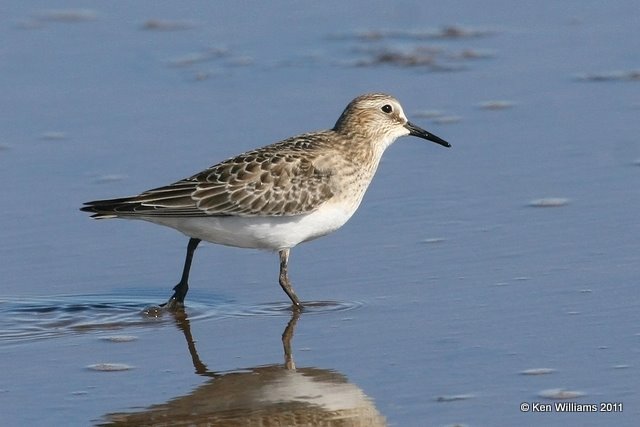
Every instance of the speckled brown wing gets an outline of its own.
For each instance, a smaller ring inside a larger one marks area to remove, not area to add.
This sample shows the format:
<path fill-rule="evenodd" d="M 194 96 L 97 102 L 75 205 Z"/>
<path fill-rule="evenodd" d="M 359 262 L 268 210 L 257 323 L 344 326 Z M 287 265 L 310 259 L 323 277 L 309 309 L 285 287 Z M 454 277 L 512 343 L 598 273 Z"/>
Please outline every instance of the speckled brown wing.
<path fill-rule="evenodd" d="M 147 191 L 135 197 L 91 202 L 85 210 L 97 213 L 96 217 L 123 216 L 241 216 L 247 217 L 268 216 L 292 216 L 311 212 L 333 196 L 330 181 L 330 174 L 315 167 L 309 152 L 315 144 L 303 135 L 261 149 L 248 152 L 218 164 L 191 177 L 166 186 Z"/>
<path fill-rule="evenodd" d="M 198 183 L 191 196 L 196 202 L 198 208 L 209 215 L 264 216 L 290 216 L 311 212 L 324 202 L 333 196 L 329 183 L 330 175 L 317 169 L 309 159 L 299 155 L 299 151 L 283 151 L 275 152 L 263 150 L 255 152 L 251 152 L 220 164 L 196 176 Z"/>

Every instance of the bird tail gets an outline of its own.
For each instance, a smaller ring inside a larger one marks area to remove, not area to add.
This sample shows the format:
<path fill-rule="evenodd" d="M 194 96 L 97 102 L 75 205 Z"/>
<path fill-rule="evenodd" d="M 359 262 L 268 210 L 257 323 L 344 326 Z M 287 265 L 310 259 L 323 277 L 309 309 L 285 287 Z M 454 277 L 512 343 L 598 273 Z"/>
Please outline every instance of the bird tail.
<path fill-rule="evenodd" d="M 123 198 L 99 200 L 87 202 L 79 209 L 82 211 L 92 213 L 91 217 L 95 219 L 102 219 L 115 218 L 128 215 L 133 213 L 134 207 L 139 204 L 134 202 L 133 197 Z"/>

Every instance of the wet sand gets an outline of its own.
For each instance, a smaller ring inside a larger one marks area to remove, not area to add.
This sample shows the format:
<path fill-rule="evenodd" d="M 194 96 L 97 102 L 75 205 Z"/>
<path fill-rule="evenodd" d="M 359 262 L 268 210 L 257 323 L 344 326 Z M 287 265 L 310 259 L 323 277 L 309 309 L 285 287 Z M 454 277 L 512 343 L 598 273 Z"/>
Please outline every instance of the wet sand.
<path fill-rule="evenodd" d="M 91 4 L 88 8 L 9 1 L 0 20 L 3 45 L 0 80 L 3 95 L 0 143 L 0 275 L 3 279 L 0 300 L 0 403 L 1 425 L 141 425 L 207 422 L 217 426 L 279 421 L 284 425 L 463 425 L 634 426 L 640 417 L 638 358 L 640 354 L 639 274 L 640 148 L 637 127 L 640 105 L 638 8 L 634 1 L 513 5 L 509 2 L 362 4 L 325 3 L 306 7 L 278 1 L 266 12 L 233 3 L 165 5 L 142 1 L 123 9 L 114 4 Z M 290 274 L 298 295 L 313 308 L 293 318 L 277 282 L 277 254 L 203 245 L 195 256 L 185 317 L 148 310 L 167 299 L 179 276 L 187 239 L 174 231 L 137 222 L 92 220 L 77 210 L 84 201 L 136 193 L 184 177 L 232 155 L 297 133 L 331 127 L 345 103 L 362 92 L 386 91 L 398 96 L 411 120 L 453 143 L 451 151 L 405 138 L 389 149 L 359 211 L 341 231 L 295 249 Z M 610 412 L 533 413 L 556 402 L 615 403 Z"/>

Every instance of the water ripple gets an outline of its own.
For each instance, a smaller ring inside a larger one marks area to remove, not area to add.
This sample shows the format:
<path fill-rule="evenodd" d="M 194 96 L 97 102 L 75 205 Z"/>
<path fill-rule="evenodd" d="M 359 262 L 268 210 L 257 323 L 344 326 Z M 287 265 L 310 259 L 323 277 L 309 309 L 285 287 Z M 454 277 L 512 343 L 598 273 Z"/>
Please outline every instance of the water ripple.
<path fill-rule="evenodd" d="M 174 323 L 174 317 L 156 304 L 158 297 L 154 295 L 107 294 L 40 297 L 0 298 L 0 342 L 22 342 L 97 331 L 120 330 L 125 328 L 162 326 Z M 290 304 L 284 302 L 244 305 L 209 297 L 206 301 L 190 299 L 185 310 L 190 321 L 252 316 L 291 316 Z M 305 303 L 304 315 L 311 315 L 352 310 L 365 305 L 361 302 L 311 301 Z"/>
<path fill-rule="evenodd" d="M 227 315 L 233 317 L 256 316 L 282 316 L 291 317 L 291 304 L 287 302 L 275 302 L 273 303 L 268 303 L 252 305 L 229 304 L 218 308 Z M 304 308 L 303 315 L 320 314 L 334 312 L 340 312 L 352 310 L 359 308 L 365 304 L 361 302 L 327 301 L 303 301 Z"/>
<path fill-rule="evenodd" d="M 16 342 L 57 337 L 64 335 L 94 331 L 117 330 L 128 327 L 161 325 L 172 322 L 171 316 L 153 315 L 147 314 L 147 309 L 151 304 L 149 295 L 144 297 L 128 295 L 102 294 L 104 295 L 85 295 L 38 297 L 6 298 L 0 299 L 0 341 L 11 341 Z M 195 303 L 189 306 L 189 317 L 194 320 L 214 315 L 202 304 Z"/>

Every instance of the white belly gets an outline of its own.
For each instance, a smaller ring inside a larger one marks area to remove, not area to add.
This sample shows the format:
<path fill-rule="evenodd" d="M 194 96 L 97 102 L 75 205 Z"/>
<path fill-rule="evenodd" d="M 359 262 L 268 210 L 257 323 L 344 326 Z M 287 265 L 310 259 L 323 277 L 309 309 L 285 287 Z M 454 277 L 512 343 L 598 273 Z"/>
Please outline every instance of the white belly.
<path fill-rule="evenodd" d="M 189 236 L 213 243 L 237 247 L 276 250 L 293 247 L 300 243 L 317 238 L 330 233 L 341 227 L 351 217 L 355 210 L 341 204 L 327 204 L 312 213 L 297 216 L 283 217 L 235 217 L 231 216 L 223 217 L 216 216 L 204 217 L 162 217 L 158 216 L 140 217 L 141 219 L 176 229 Z"/>

